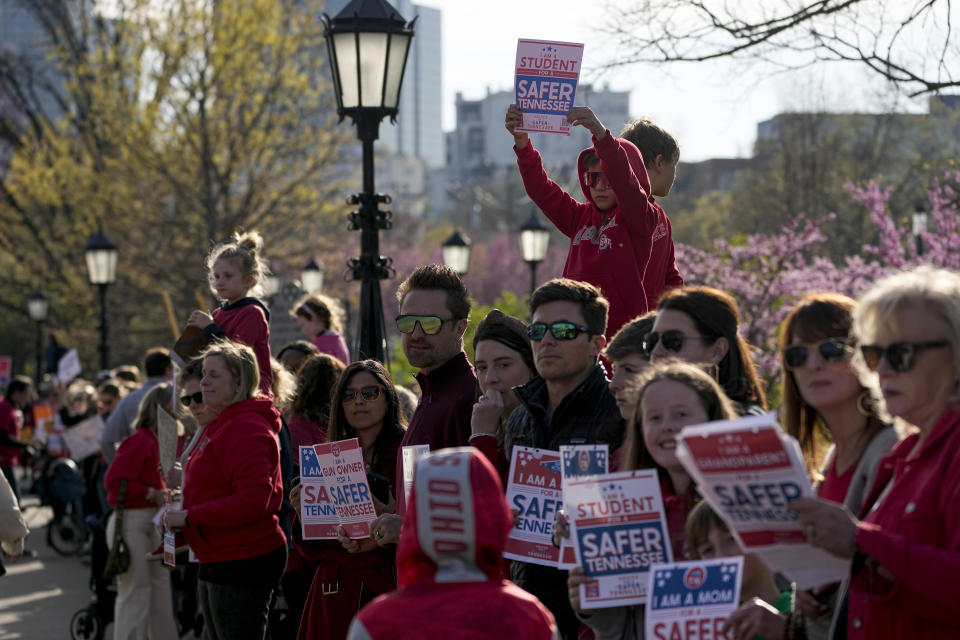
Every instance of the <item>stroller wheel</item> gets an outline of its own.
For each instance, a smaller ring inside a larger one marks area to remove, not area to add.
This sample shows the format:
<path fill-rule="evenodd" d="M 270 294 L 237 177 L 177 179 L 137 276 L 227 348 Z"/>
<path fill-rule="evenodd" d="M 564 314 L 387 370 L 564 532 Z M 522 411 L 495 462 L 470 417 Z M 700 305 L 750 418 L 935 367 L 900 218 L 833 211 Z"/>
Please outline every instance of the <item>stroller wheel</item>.
<path fill-rule="evenodd" d="M 91 606 L 76 612 L 71 619 L 70 630 L 72 640 L 102 640 L 104 636 L 104 627 L 98 614 L 95 607 Z"/>
<path fill-rule="evenodd" d="M 58 553 L 65 556 L 76 555 L 81 551 L 89 533 L 87 526 L 75 513 L 65 513 L 55 518 L 47 526 L 47 543 Z"/>

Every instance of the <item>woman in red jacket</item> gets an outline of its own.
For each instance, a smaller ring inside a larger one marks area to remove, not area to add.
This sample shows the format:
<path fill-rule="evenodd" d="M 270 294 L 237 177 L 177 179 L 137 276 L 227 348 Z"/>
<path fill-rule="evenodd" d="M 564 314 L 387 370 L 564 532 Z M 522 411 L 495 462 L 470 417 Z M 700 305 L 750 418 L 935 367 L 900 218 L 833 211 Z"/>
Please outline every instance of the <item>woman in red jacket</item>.
<path fill-rule="evenodd" d="M 103 479 L 109 504 L 116 509 L 122 481 L 126 481 L 122 518 L 122 536 L 130 552 L 130 567 L 117 578 L 118 595 L 115 602 L 114 637 L 118 640 L 138 640 L 149 637 L 155 640 L 174 640 L 179 637 L 174 619 L 171 594 L 170 573 L 160 563 L 149 561 L 146 556 L 160 544 L 160 535 L 152 520 L 159 506 L 165 503 L 166 487 L 160 471 L 159 446 L 157 436 L 157 411 L 159 407 L 171 407 L 172 393 L 171 384 L 160 384 L 151 389 L 142 400 L 133 433 L 122 441 Z M 106 532 L 108 544 L 112 544 L 115 528 L 115 517 L 111 517 Z"/>
<path fill-rule="evenodd" d="M 181 529 L 199 562 L 198 594 L 210 640 L 262 639 L 265 633 L 271 596 L 283 573 L 287 555 L 285 537 L 279 525 L 278 514 L 282 499 L 278 435 L 281 427 L 280 417 L 269 398 L 261 396 L 257 359 L 251 347 L 223 340 L 204 350 L 202 389 L 204 404 L 217 415 L 205 428 L 184 467 L 183 509 L 167 512 L 167 527 Z"/>
<path fill-rule="evenodd" d="M 363 541 L 344 540 L 349 551 L 337 541 L 300 541 L 298 527 L 294 535 L 305 560 L 319 562 L 307 599 L 298 634 L 300 640 L 343 640 L 346 636 L 350 621 L 362 606 L 377 596 L 396 588 L 394 546 L 380 548 L 370 537 Z M 392 483 L 396 475 L 397 455 L 405 428 L 396 391 L 390 375 L 379 361 L 365 360 L 350 364 L 341 376 L 334 392 L 328 434 L 328 442 L 357 438 L 363 450 L 366 472 L 378 474 Z M 388 506 L 374 499 L 379 514 L 385 509 L 392 510 L 395 503 L 392 495 Z M 299 509 L 299 500 L 291 496 L 294 507 Z M 398 488 L 390 486 L 394 495 Z"/>
<path fill-rule="evenodd" d="M 852 562 L 846 625 L 848 639 L 960 638 L 960 620 L 956 613 L 960 597 L 960 275 L 926 266 L 883 279 L 862 297 L 854 313 L 854 334 L 859 344 L 854 360 L 864 383 L 880 389 L 887 412 L 917 428 L 881 461 L 876 480 L 857 518 L 843 505 L 820 499 L 797 500 L 793 505 L 806 527 L 811 543 Z"/>

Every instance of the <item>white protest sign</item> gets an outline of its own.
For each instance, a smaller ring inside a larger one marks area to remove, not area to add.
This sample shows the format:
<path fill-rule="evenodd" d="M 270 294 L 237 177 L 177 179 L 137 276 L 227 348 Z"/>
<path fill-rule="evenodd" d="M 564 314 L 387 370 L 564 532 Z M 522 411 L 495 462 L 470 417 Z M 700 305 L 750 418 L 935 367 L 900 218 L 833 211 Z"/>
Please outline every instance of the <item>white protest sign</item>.
<path fill-rule="evenodd" d="M 101 453 L 101 439 L 105 424 L 99 415 L 95 415 L 63 431 L 62 438 L 69 451 L 71 458 L 79 462 L 91 455 Z"/>
<path fill-rule="evenodd" d="M 338 519 L 350 538 L 365 538 L 370 536 L 370 525 L 377 518 L 366 474 L 362 451 L 357 438 L 314 445 L 315 450 L 329 498 L 336 511 Z"/>
<path fill-rule="evenodd" d="M 594 581 L 580 586 L 580 600 L 582 609 L 594 609 L 645 603 L 647 599 L 647 574 L 652 565 L 673 561 L 658 475 L 654 468 L 619 472 L 569 481 L 565 490 L 564 501 L 570 508 L 569 517 L 578 563 Z"/>
<path fill-rule="evenodd" d="M 561 445 L 560 450 L 562 467 L 561 472 L 562 478 L 561 485 L 564 489 L 571 478 L 583 478 L 607 473 L 609 462 L 609 445 L 605 444 L 597 445 Z M 576 566 L 576 553 L 570 537 L 561 539 L 560 555 L 558 562 L 558 568 L 569 569 Z M 569 514 L 569 507 L 564 503 L 564 510 Z"/>
<path fill-rule="evenodd" d="M 849 563 L 808 544 L 804 529 L 797 516 L 789 507 L 793 500 L 814 496 L 798 443 L 780 430 L 773 413 L 683 428 L 677 442 L 677 457 L 696 483 L 702 496 L 726 523 L 744 552 L 757 554 L 772 571 L 785 573 L 801 589 L 813 588 L 831 582 L 839 581 L 849 573 Z"/>
<path fill-rule="evenodd" d="M 71 381 L 82 373 L 82 368 L 80 362 L 78 352 L 74 348 L 65 353 L 58 362 L 57 378 L 60 383 L 68 385 Z"/>
<path fill-rule="evenodd" d="M 409 496 L 414 480 L 417 461 L 430 453 L 430 447 L 426 444 L 420 445 L 412 445 L 402 447 L 402 462 L 405 504 L 409 502 Z"/>
<path fill-rule="evenodd" d="M 323 480 L 323 476 L 314 446 L 301 446 L 299 450 L 300 470 L 300 483 L 301 491 L 300 495 L 301 511 L 300 515 L 302 535 L 303 539 L 334 539 L 338 537 L 336 532 L 339 521 L 336 510 L 330 500 L 328 491 Z"/>
<path fill-rule="evenodd" d="M 522 132 L 551 133 L 569 135 L 571 127 L 566 118 L 567 112 L 574 106 L 583 53 L 584 44 L 574 43 L 519 39 L 517 49 L 515 71 L 515 101 L 523 114 L 523 123 L 516 130 Z"/>
<path fill-rule="evenodd" d="M 161 468 L 164 475 L 171 469 L 176 461 L 178 438 L 178 422 L 165 410 L 159 406 L 157 408 L 157 434 L 159 446 L 159 452 Z"/>
<path fill-rule="evenodd" d="M 514 445 L 506 492 L 507 503 L 517 513 L 516 523 L 509 533 L 503 554 L 506 558 L 555 567 L 559 557 L 559 549 L 553 545 L 552 538 L 555 515 L 562 503 L 561 488 L 560 457 L 559 452 Z"/>
<path fill-rule="evenodd" d="M 739 605 L 742 578 L 743 556 L 657 565 L 650 569 L 648 588 L 649 597 L 645 610 L 645 637 L 654 640 L 691 640 L 711 638 L 717 639 L 725 638 L 722 629 L 728 617 Z"/>

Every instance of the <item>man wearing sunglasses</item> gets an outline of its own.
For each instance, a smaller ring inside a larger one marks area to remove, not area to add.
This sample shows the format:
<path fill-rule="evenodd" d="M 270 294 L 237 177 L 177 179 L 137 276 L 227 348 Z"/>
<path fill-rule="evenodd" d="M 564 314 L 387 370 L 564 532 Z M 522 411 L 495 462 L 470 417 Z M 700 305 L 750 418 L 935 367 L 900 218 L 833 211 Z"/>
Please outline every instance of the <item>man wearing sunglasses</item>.
<path fill-rule="evenodd" d="M 471 431 L 470 423 L 477 385 L 476 375 L 463 349 L 463 339 L 471 306 L 468 292 L 460 277 L 454 270 L 442 265 L 431 264 L 418 267 L 398 288 L 397 297 L 400 312 L 396 319 L 404 353 L 409 363 L 420 369 L 416 377 L 421 390 L 421 398 L 402 440 L 401 447 L 426 444 L 433 450 L 467 445 Z M 405 505 L 405 497 L 402 490 L 397 497 L 397 515 L 385 514 L 372 524 L 375 539 L 381 546 L 398 542 Z M 398 460 L 396 486 L 404 487 L 402 458 Z"/>
<path fill-rule="evenodd" d="M 534 291 L 530 305 L 532 320 L 529 330 L 535 366 L 540 377 L 513 390 L 521 402 L 508 420 L 505 443 L 509 460 L 513 446 L 521 445 L 558 451 L 561 445 L 580 444 L 608 444 L 611 453 L 622 443 L 624 426 L 616 400 L 609 388 L 604 369 L 597 360 L 604 345 L 608 303 L 597 288 L 590 284 L 567 279 L 554 279 Z M 511 568 L 511 579 L 520 587 L 537 596 L 554 615 L 563 638 L 576 638 L 579 624 L 570 606 L 566 590 L 566 571 L 516 561 Z"/>

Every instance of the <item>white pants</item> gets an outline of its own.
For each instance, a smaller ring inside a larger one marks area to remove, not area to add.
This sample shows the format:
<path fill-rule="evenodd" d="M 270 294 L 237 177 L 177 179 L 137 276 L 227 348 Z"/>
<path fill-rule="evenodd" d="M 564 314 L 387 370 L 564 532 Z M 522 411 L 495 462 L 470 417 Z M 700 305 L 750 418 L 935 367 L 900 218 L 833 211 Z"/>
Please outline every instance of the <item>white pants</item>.
<path fill-rule="evenodd" d="M 117 577 L 118 595 L 115 603 L 114 640 L 177 640 L 179 636 L 174 619 L 170 572 L 159 562 L 147 560 L 145 556 L 160 544 L 161 537 L 152 521 L 156 509 L 152 508 L 124 509 L 122 534 L 131 555 L 131 561 L 128 570 Z M 108 546 L 112 546 L 115 526 L 114 513 L 110 518 L 106 531 Z"/>

